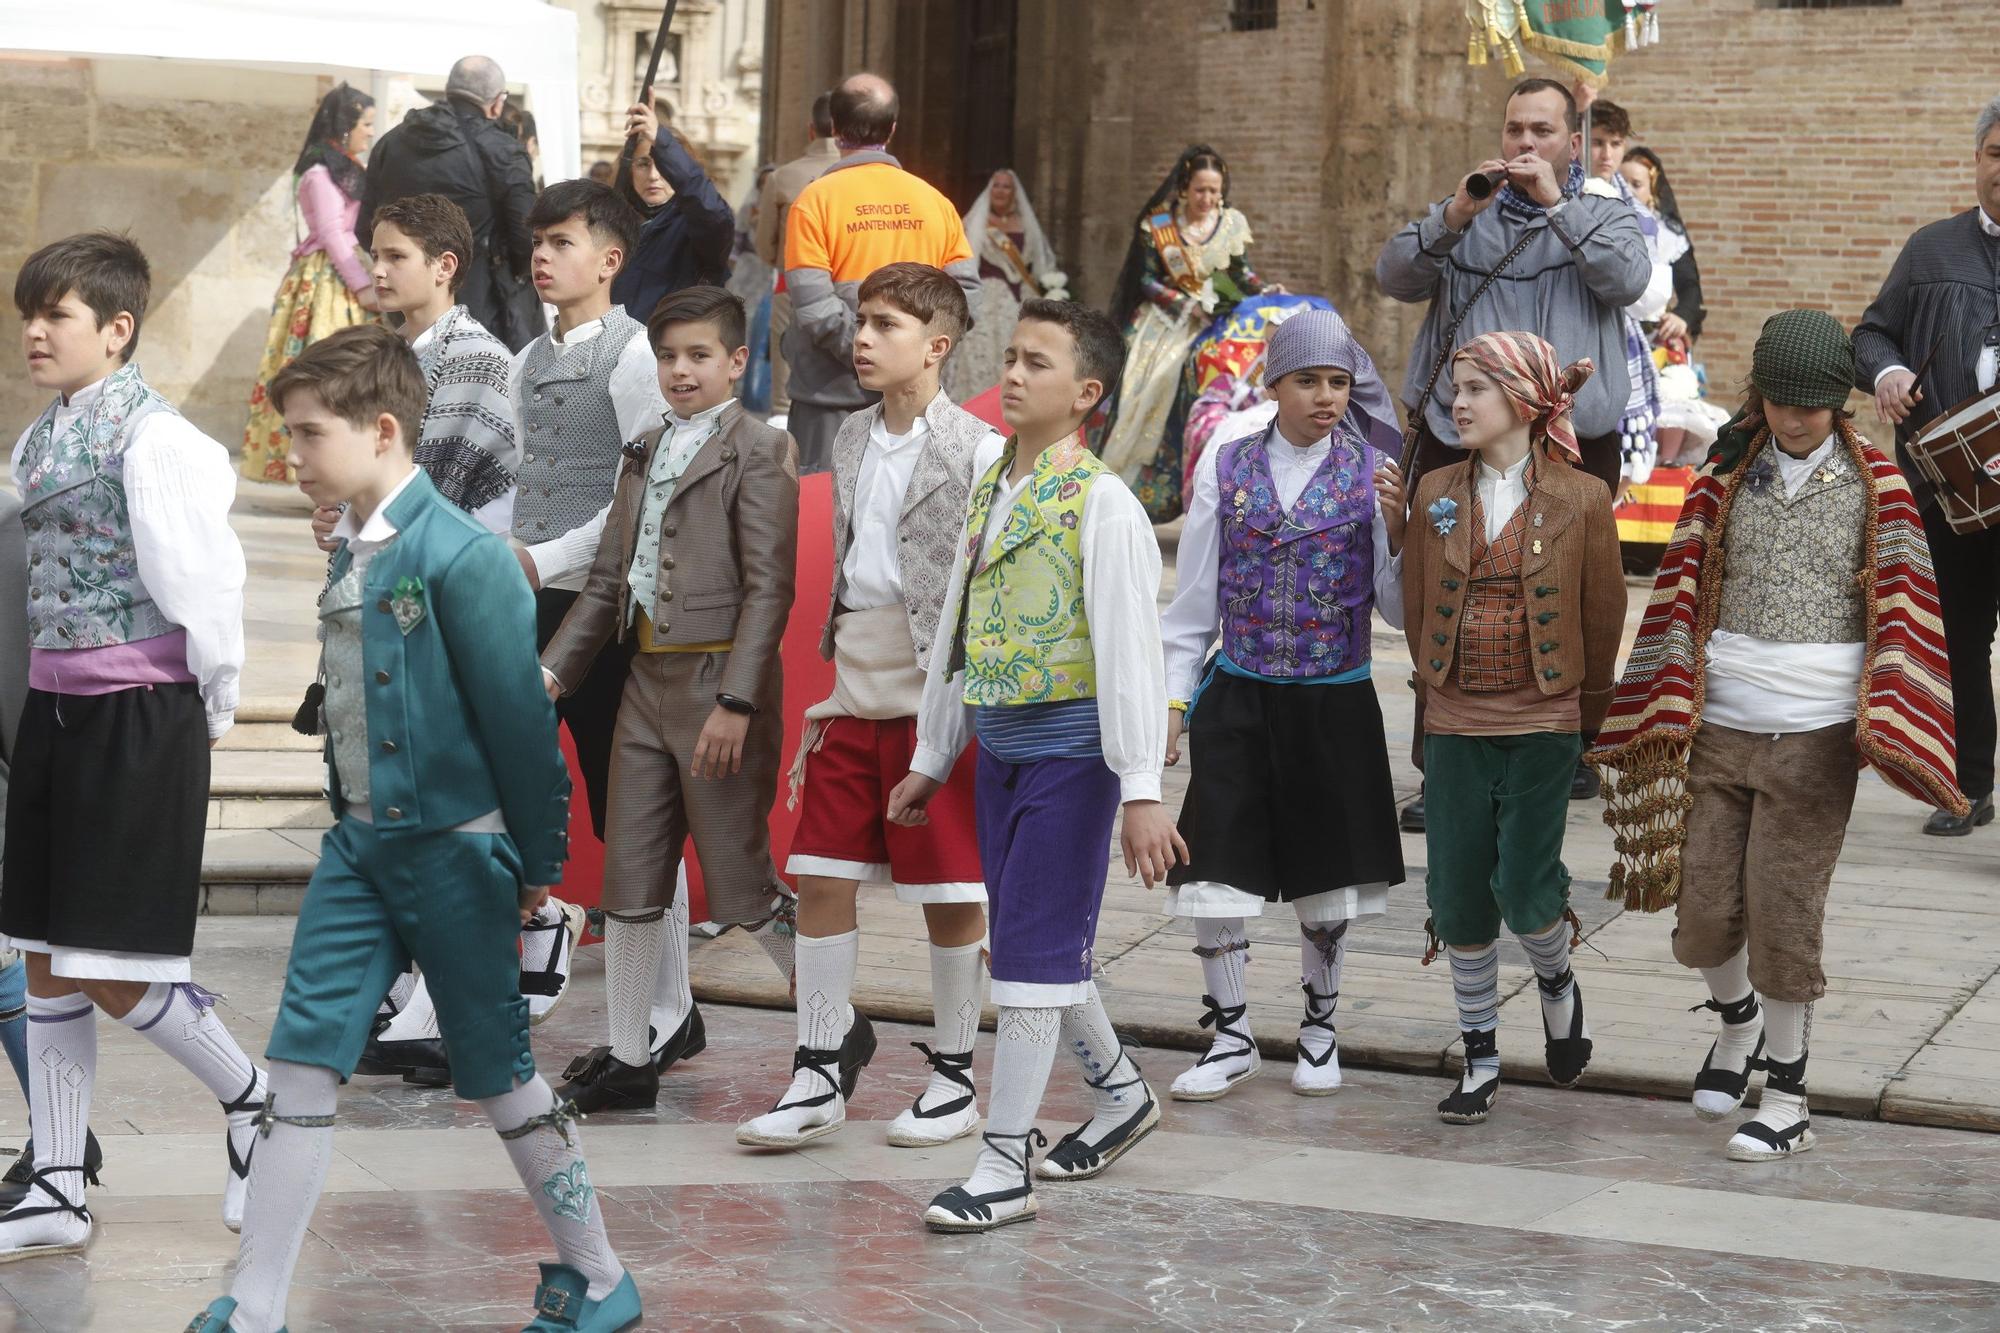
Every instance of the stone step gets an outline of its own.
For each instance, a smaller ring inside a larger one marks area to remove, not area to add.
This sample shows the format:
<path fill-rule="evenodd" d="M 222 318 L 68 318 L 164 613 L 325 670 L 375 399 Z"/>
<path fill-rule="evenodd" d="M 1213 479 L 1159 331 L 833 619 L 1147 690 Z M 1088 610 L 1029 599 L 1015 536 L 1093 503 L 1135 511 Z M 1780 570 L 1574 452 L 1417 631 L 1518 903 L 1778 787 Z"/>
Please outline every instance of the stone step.
<path fill-rule="evenodd" d="M 291 727 L 289 719 L 280 722 L 262 721 L 244 721 L 239 713 L 239 721 L 217 742 L 216 753 L 262 751 L 318 755 L 324 746 L 321 738 L 302 735 Z"/>
<path fill-rule="evenodd" d="M 297 914 L 317 859 L 319 832 L 314 828 L 279 829 L 255 828 L 211 828 L 205 839 L 199 912 L 210 915 Z"/>
<path fill-rule="evenodd" d="M 317 752 L 293 749 L 244 749 L 218 748 L 212 756 L 210 798 L 263 797 L 316 798 L 321 794 L 325 769 Z"/>

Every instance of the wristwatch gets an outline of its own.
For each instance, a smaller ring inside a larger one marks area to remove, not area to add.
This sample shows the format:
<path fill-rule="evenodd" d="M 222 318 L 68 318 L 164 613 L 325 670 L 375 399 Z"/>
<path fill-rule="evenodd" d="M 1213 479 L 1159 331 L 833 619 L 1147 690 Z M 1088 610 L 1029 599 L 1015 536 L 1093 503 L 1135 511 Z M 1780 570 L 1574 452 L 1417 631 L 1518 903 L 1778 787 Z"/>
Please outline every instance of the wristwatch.
<path fill-rule="evenodd" d="M 733 713 L 744 715 L 754 714 L 757 710 L 754 704 L 747 701 L 728 694 L 720 693 L 716 696 L 717 703 L 722 707 Z"/>

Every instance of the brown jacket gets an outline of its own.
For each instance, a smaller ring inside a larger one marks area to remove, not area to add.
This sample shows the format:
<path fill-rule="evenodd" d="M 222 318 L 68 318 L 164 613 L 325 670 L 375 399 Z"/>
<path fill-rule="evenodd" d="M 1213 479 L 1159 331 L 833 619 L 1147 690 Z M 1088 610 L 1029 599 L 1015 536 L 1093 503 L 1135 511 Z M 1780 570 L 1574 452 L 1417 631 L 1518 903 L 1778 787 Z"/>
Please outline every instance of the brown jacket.
<path fill-rule="evenodd" d="M 1543 695 L 1556 695 L 1581 686 L 1582 728 L 1594 734 L 1611 703 L 1627 598 L 1610 496 L 1601 480 L 1561 462 L 1540 457 L 1534 465 L 1538 481 L 1526 500 L 1530 516 L 1521 566 L 1534 682 Z M 1471 558 L 1469 529 L 1474 458 L 1422 476 L 1411 508 L 1404 560 L 1405 630 L 1420 687 L 1443 684 L 1450 678 Z M 1456 507 L 1450 533 L 1439 535 L 1432 505 L 1448 497 Z"/>
<path fill-rule="evenodd" d="M 801 156 L 776 168 L 766 180 L 760 195 L 754 246 L 760 258 L 782 272 L 784 268 L 782 252 L 787 214 L 801 192 L 840 157 L 839 145 L 830 137 L 811 141 Z"/>
<path fill-rule="evenodd" d="M 573 690 L 608 639 L 623 640 L 630 627 L 628 575 L 639 540 L 658 540 L 657 602 L 650 608 L 656 641 L 670 645 L 734 642 L 719 691 L 762 707 L 794 596 L 798 505 L 797 450 L 790 434 L 768 427 L 737 407 L 730 410 L 722 428 L 699 448 L 675 487 L 656 537 L 639 532 L 649 467 L 665 427 L 650 430 L 623 453 L 610 511 L 587 583 L 541 657 L 566 692 Z"/>

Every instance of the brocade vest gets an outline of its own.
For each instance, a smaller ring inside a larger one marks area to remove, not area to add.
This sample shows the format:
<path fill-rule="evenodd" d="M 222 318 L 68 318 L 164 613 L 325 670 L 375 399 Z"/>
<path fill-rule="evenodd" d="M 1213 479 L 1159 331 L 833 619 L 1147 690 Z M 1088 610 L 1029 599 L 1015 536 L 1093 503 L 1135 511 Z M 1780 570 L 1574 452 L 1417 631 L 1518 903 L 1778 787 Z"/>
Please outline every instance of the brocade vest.
<path fill-rule="evenodd" d="M 898 520 L 898 567 L 902 598 L 919 667 L 928 668 L 961 534 L 975 456 L 991 428 L 986 423 L 940 395 L 923 415 L 929 428 L 904 497 Z M 821 653 L 830 660 L 833 652 L 833 617 L 844 606 L 844 566 L 852 539 L 855 497 L 873 422 L 879 418 L 879 405 L 851 414 L 842 425 L 834 444 L 834 572 L 829 613 L 822 632 Z"/>
<path fill-rule="evenodd" d="M 140 424 L 155 412 L 179 413 L 171 404 L 146 384 L 137 366 L 129 363 L 106 378 L 93 401 L 57 435 L 54 426 L 59 404 L 52 404 L 32 427 L 17 470 L 22 501 L 28 563 L 27 621 L 34 648 L 60 650 L 121 645 L 166 635 L 176 628 L 156 606 L 139 573 L 123 477 L 125 457 Z"/>
<path fill-rule="evenodd" d="M 609 378 L 633 336 L 645 337 L 642 326 L 615 305 L 602 319 L 602 331 L 582 343 L 560 347 L 547 335 L 532 343 L 522 364 L 519 408 L 522 433 L 512 535 L 526 545 L 549 541 L 586 523 L 609 503 L 615 486 L 623 444 L 617 412 L 609 388 Z"/>
<path fill-rule="evenodd" d="M 370 757 L 364 679 L 364 656 L 362 618 L 362 571 L 352 563 L 344 576 L 328 587 L 321 611 L 325 634 L 325 713 L 338 797 L 345 805 L 367 810 L 371 802 Z"/>
<path fill-rule="evenodd" d="M 1373 647 L 1368 615 L 1374 599 L 1373 520 L 1375 509 L 1372 448 L 1343 429 L 1289 511 L 1281 509 L 1267 454 L 1268 431 L 1226 444 L 1216 460 L 1223 534 L 1219 560 L 1222 647 L 1232 662 L 1256 674 L 1278 678 L 1328 676 L 1368 665 Z"/>
<path fill-rule="evenodd" d="M 1096 697 L 1095 661 L 1086 614 L 1080 528 L 1089 489 L 1106 468 L 1077 438 L 1044 452 L 990 549 L 983 539 L 1002 476 L 1012 466 L 1014 441 L 973 488 L 964 533 L 968 568 L 951 668 L 965 670 L 964 701 L 972 706 L 1013 706 Z"/>
<path fill-rule="evenodd" d="M 1867 479 L 1839 449 L 1817 468 L 1788 500 L 1767 443 L 1767 453 L 1752 462 L 1731 503 L 1724 532 L 1724 565 L 1716 628 L 1775 641 L 1805 643 L 1852 643 L 1866 640 L 1867 605 L 1859 578 L 1867 535 Z"/>

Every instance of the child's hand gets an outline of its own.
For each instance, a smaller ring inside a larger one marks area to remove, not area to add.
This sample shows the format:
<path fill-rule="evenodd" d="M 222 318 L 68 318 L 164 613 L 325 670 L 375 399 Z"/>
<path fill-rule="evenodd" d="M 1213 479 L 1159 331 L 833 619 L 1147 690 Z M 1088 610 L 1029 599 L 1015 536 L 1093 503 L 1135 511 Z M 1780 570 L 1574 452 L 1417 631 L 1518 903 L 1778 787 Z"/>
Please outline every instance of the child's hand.
<path fill-rule="evenodd" d="M 697 777 L 717 779 L 740 772 L 744 745 L 751 715 L 736 712 L 717 704 L 711 711 L 698 737 L 694 753 L 694 769 Z"/>
<path fill-rule="evenodd" d="M 1125 804 L 1121 832 L 1121 845 L 1128 874 L 1138 874 L 1149 891 L 1165 879 L 1168 872 L 1175 863 L 1191 864 L 1187 847 L 1172 818 L 1159 801 L 1133 801 Z"/>
<path fill-rule="evenodd" d="M 340 542 L 331 535 L 342 513 L 341 506 L 316 507 L 311 522 L 312 531 L 316 545 L 324 552 L 331 553 L 339 549 Z"/>
<path fill-rule="evenodd" d="M 551 890 L 548 886 L 534 887 L 524 886 L 519 890 L 518 903 L 520 921 L 525 926 L 531 917 L 548 901 Z"/>
<path fill-rule="evenodd" d="M 928 823 L 926 807 L 929 800 L 943 785 L 926 775 L 912 771 L 907 774 L 891 792 L 886 817 L 891 823 L 907 827 L 921 826 Z"/>
<path fill-rule="evenodd" d="M 563 688 L 553 672 L 544 667 L 541 671 L 544 688 L 551 703 L 558 703 L 563 693 Z"/>
<path fill-rule="evenodd" d="M 1404 492 L 1402 475 L 1398 464 L 1385 458 L 1380 461 L 1374 477 L 1374 488 L 1378 498 L 1388 540 L 1389 549 L 1392 556 L 1399 552 L 1405 535 L 1407 515 L 1407 500 Z"/>
<path fill-rule="evenodd" d="M 1170 708 L 1168 712 L 1165 762 L 1167 766 L 1176 766 L 1180 758 L 1180 744 L 1182 739 L 1185 717 L 1184 710 Z"/>
<path fill-rule="evenodd" d="M 514 552 L 531 589 L 540 590 L 538 570 L 528 548 L 516 546 Z"/>

